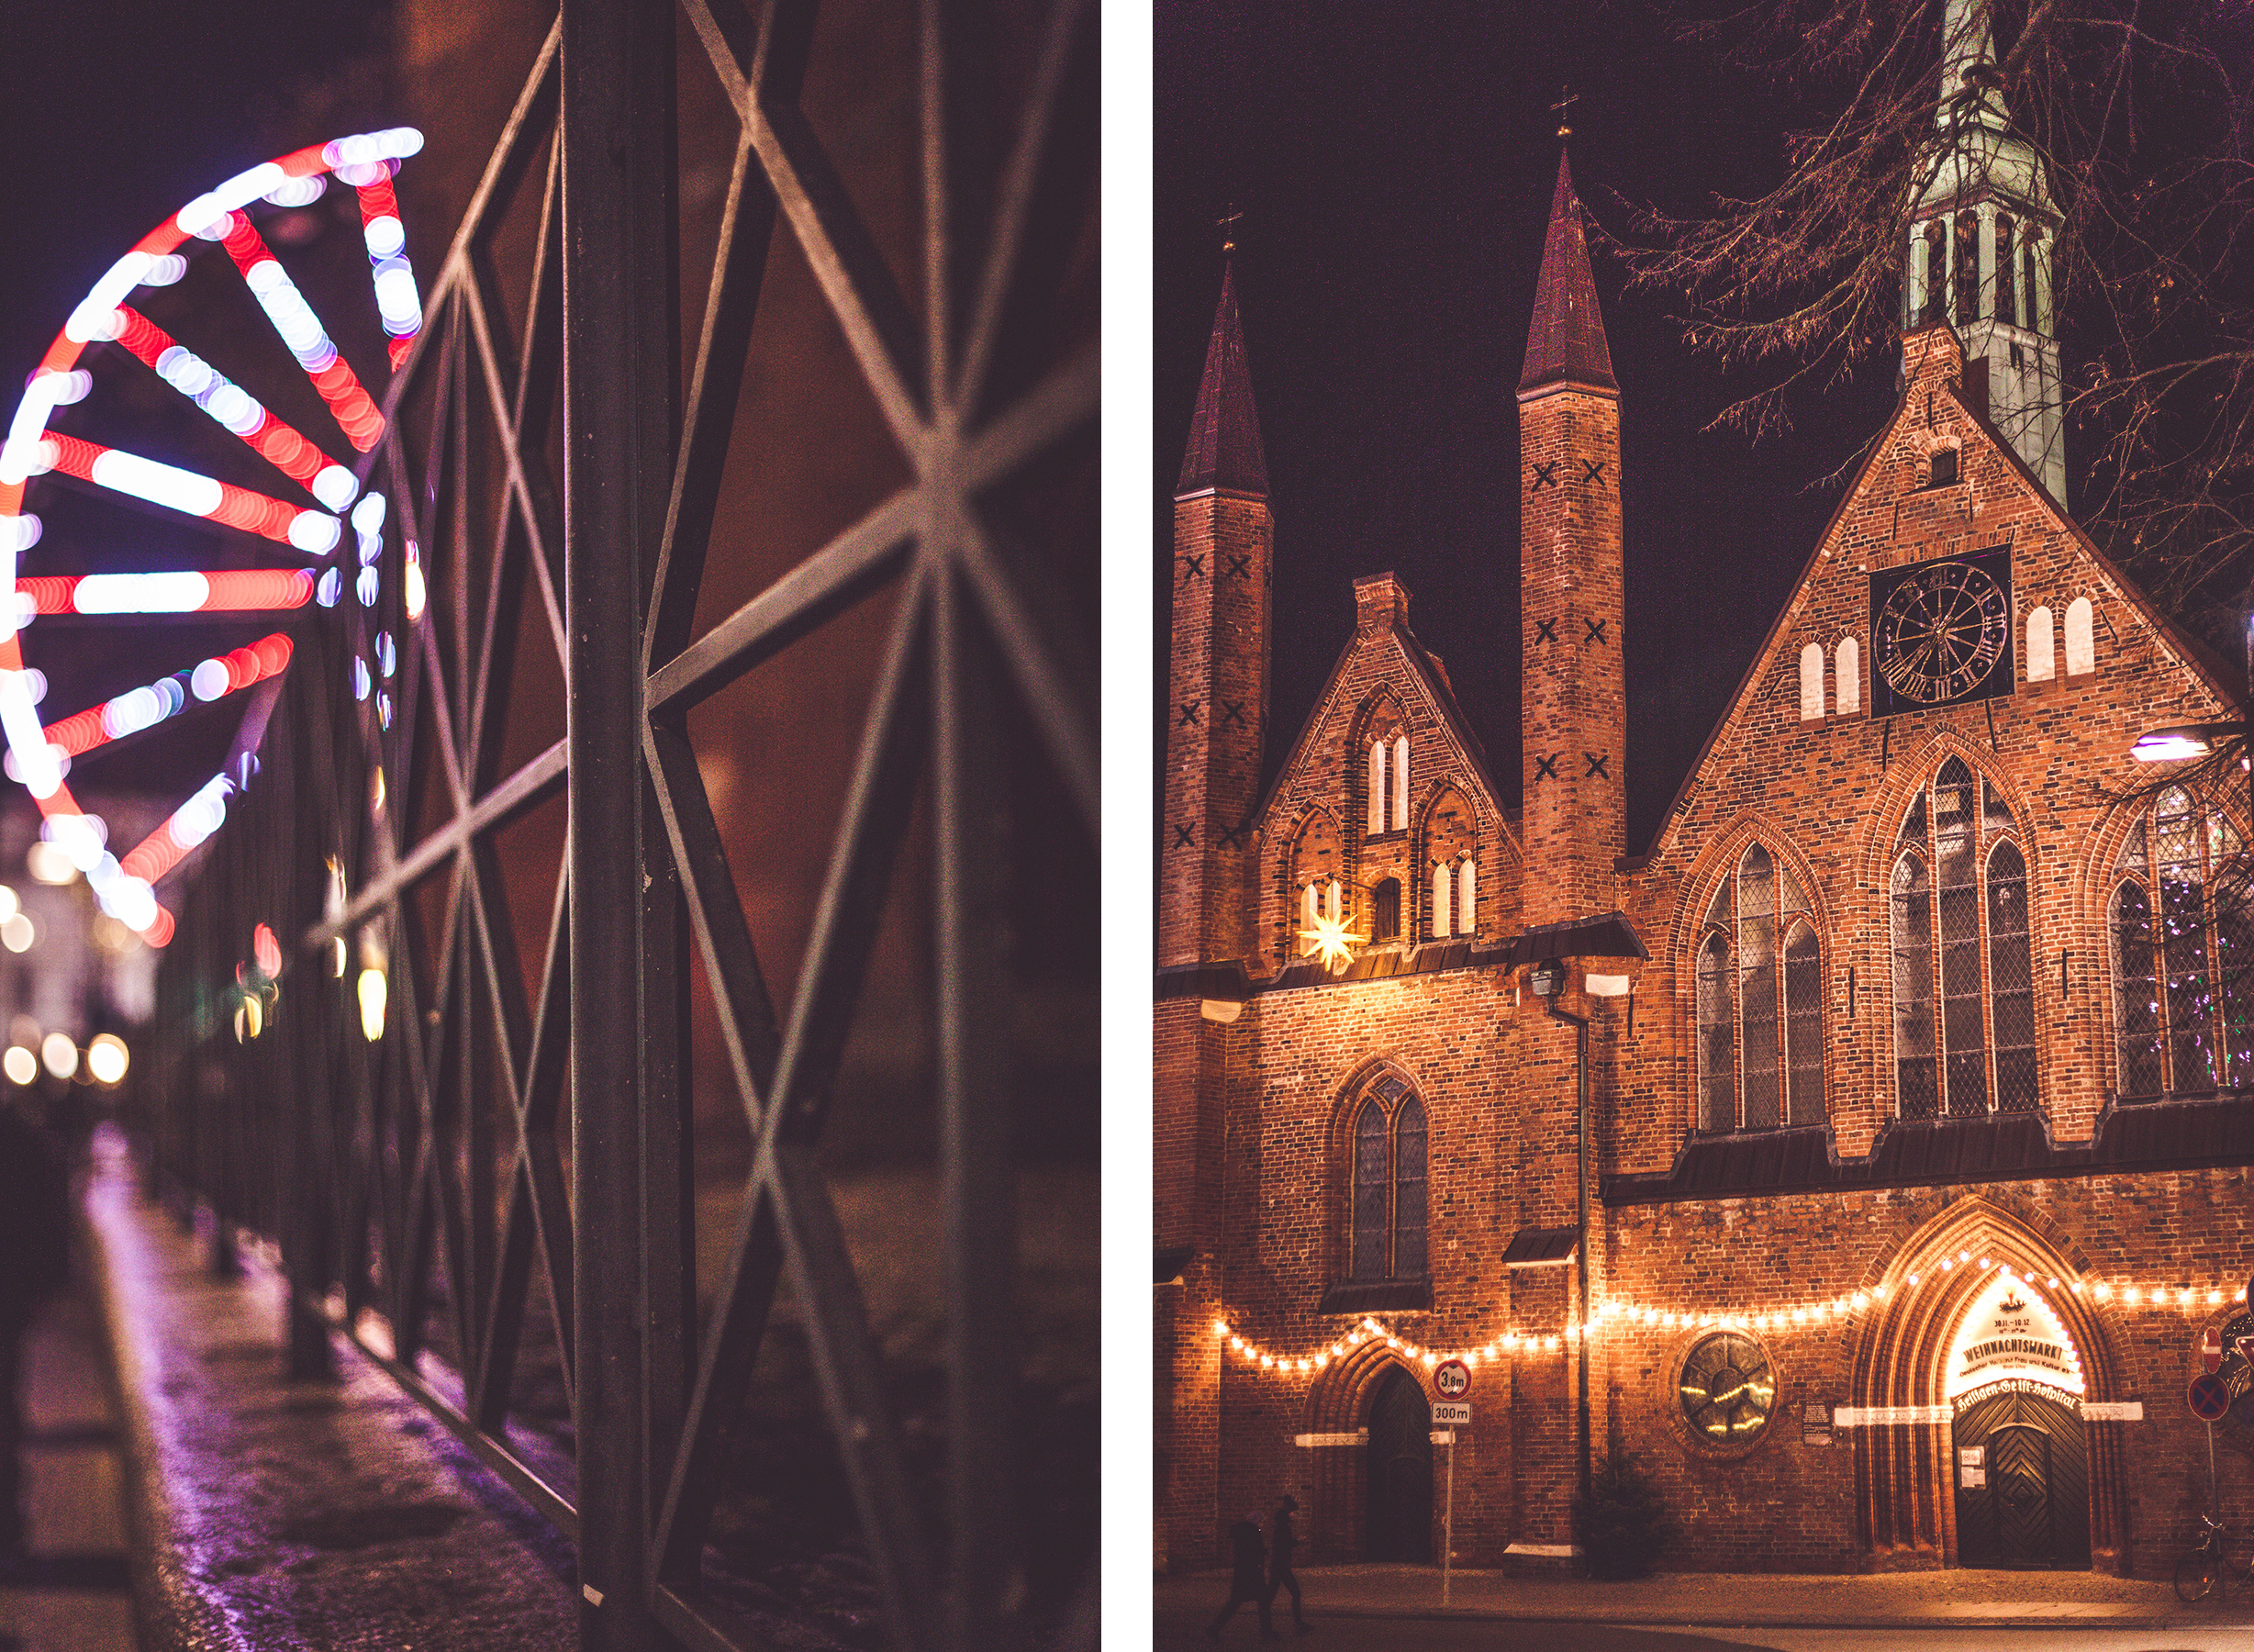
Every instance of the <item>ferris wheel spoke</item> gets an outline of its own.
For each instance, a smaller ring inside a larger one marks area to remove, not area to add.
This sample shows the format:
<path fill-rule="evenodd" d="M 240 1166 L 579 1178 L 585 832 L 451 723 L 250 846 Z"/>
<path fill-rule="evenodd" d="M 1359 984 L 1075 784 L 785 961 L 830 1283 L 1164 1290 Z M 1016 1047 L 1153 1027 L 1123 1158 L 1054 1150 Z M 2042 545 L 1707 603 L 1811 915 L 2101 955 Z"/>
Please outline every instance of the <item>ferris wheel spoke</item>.
<path fill-rule="evenodd" d="M 276 332 L 301 366 L 354 450 L 364 452 L 374 446 L 385 428 L 384 419 L 296 285 L 244 213 L 229 212 L 215 222 L 195 232 L 218 240 Z"/>
<path fill-rule="evenodd" d="M 276 675 L 286 668 L 293 650 L 287 634 L 277 632 L 220 656 L 215 656 L 45 726 L 42 732 L 50 747 L 74 758 L 119 739 L 154 726 L 197 705 L 209 704 Z"/>
<path fill-rule="evenodd" d="M 22 575 L 16 580 L 18 628 L 38 615 L 118 616 L 288 610 L 302 608 L 315 594 L 312 571 L 301 569 L 180 570 L 79 575 Z"/>
<path fill-rule="evenodd" d="M 337 518 L 323 511 L 301 508 L 247 488 L 79 438 L 50 432 L 38 444 L 39 451 L 28 457 L 33 475 L 50 469 L 103 488 L 264 537 L 316 557 L 334 548 L 341 529 Z M 0 480 L 9 473 L 0 467 Z"/>
<path fill-rule="evenodd" d="M 303 487 L 332 511 L 350 506 L 358 489 L 353 474 L 140 313 L 120 305 L 111 340 L 219 425 L 240 439 L 276 470 Z"/>
<path fill-rule="evenodd" d="M 421 302 L 410 262 L 405 251 L 404 224 L 391 180 L 399 159 L 420 149 L 419 134 L 415 135 L 412 148 L 393 143 L 388 153 L 360 154 L 356 143 L 376 151 L 389 133 L 372 138 L 341 140 L 328 147 L 338 151 L 337 175 L 354 187 L 362 214 L 363 242 L 371 261 L 375 303 L 387 340 L 387 356 L 395 373 L 409 355 L 421 329 Z"/>

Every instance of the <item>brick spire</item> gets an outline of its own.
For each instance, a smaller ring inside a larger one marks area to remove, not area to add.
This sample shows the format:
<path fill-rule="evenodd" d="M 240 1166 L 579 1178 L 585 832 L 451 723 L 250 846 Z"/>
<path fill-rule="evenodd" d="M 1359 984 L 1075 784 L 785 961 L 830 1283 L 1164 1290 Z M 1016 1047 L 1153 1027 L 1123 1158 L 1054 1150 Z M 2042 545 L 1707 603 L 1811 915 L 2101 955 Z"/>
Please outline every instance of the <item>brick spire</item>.
<path fill-rule="evenodd" d="M 1266 498 L 1268 493 L 1263 450 L 1233 288 L 1233 264 L 1224 263 L 1224 276 L 1176 497 L 1179 498 L 1211 487 Z"/>
<path fill-rule="evenodd" d="M 1593 284 L 1579 204 L 1573 189 L 1568 159 L 1562 150 L 1519 395 L 1555 385 L 1571 384 L 1610 391 L 1617 391 Z"/>

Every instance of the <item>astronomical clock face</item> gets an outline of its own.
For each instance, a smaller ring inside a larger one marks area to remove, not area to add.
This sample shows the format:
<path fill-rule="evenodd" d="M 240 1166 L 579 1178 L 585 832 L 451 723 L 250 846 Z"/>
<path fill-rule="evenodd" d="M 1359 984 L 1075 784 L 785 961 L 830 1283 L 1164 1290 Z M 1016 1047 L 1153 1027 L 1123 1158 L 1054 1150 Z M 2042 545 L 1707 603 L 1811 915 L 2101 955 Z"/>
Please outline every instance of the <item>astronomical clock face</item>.
<path fill-rule="evenodd" d="M 1767 1423 L 1774 1402 L 1775 1386 L 1767 1357 L 1757 1343 L 1740 1333 L 1724 1331 L 1700 1340 L 1686 1358 L 1679 1381 L 1679 1398 L 1685 1418 L 1695 1434 L 1717 1443 L 1742 1443 L 1752 1439 Z"/>
<path fill-rule="evenodd" d="M 1885 716 L 2002 697 L 2012 693 L 2015 675 L 2009 547 L 1995 548 L 1871 574 L 1869 586 L 1873 715 Z"/>

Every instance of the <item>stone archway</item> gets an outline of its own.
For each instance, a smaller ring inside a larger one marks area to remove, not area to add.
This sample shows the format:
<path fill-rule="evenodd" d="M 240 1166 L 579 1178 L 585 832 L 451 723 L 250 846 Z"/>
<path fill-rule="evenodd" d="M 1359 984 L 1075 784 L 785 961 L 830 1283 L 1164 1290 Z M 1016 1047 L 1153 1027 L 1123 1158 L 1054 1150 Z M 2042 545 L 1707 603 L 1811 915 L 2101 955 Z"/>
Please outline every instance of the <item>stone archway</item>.
<path fill-rule="evenodd" d="M 1847 1399 L 1864 1419 L 1854 1438 L 1858 1523 L 1871 1570 L 1911 1569 L 1962 1565 L 1947 1362 L 1952 1342 L 1978 1300 L 2007 1267 L 2045 1302 L 2078 1355 L 2084 1400 L 2108 1401 L 2121 1392 L 2120 1363 L 2106 1328 L 2081 1290 L 2071 1242 L 2038 1218 L 2027 1220 L 1982 1195 L 1958 1200 L 1903 1243 L 1870 1283 Z M 2114 1428 L 2082 1424 L 2089 1565 L 2098 1570 L 2123 1574 L 2127 1565 L 2124 1470 Z"/>
<path fill-rule="evenodd" d="M 1429 1399 L 1421 1375 L 1380 1339 L 1372 1337 L 1331 1364 L 1311 1389 L 1306 1412 L 1308 1430 L 1301 1437 L 1313 1457 L 1305 1480 L 1313 1493 L 1304 1517 L 1311 1560 L 1358 1561 L 1373 1557 L 1373 1508 L 1382 1501 L 1399 1516 L 1402 1488 L 1399 1483 L 1387 1484 L 1373 1469 L 1373 1457 L 1422 1443 L 1429 1476 Z M 1407 1433 L 1412 1392 L 1416 1417 L 1424 1424 L 1413 1440 L 1399 1437 Z M 1426 1536 L 1421 1557 L 1429 1559 L 1434 1552 L 1428 1485 Z M 1380 1537 L 1375 1546 L 1389 1550 L 1398 1546 Z"/>

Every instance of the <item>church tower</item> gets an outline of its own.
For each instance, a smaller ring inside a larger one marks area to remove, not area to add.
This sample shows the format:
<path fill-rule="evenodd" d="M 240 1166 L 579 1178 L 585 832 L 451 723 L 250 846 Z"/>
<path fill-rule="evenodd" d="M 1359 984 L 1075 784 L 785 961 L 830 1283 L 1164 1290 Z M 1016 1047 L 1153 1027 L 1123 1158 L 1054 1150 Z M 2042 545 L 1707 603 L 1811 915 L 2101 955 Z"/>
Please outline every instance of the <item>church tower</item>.
<path fill-rule="evenodd" d="M 1580 210 L 1566 157 L 1561 153 L 1524 365 L 1517 391 L 1521 440 L 1522 719 L 1523 830 L 1526 859 L 1523 915 L 1527 925 L 1575 921 L 1617 908 L 1615 861 L 1624 851 L 1624 675 L 1623 664 L 1623 539 L 1619 486 L 1619 396 L 1594 289 Z"/>
<path fill-rule="evenodd" d="M 1233 267 L 1226 265 L 1175 503 L 1172 633 L 1161 851 L 1157 963 L 1160 967 L 1253 958 L 1254 895 L 1249 820 L 1257 800 L 1268 686 L 1272 528 L 1264 457 L 1233 286 Z"/>
<path fill-rule="evenodd" d="M 1903 330 L 1953 324 L 1965 352 L 1967 399 L 1985 413 L 2059 505 L 2066 504 L 2061 373 L 2052 300 L 2052 265 L 2059 222 L 2039 155 L 2012 130 L 1992 50 L 1989 0 L 1947 0 L 1944 27 L 1944 61 L 1933 140 L 1921 155 L 1914 178 Z"/>

